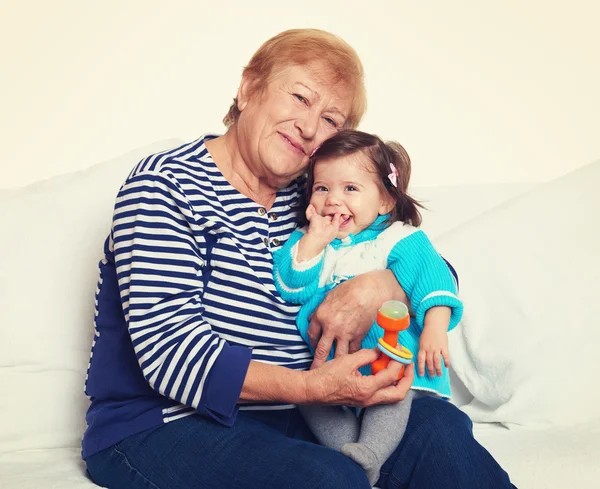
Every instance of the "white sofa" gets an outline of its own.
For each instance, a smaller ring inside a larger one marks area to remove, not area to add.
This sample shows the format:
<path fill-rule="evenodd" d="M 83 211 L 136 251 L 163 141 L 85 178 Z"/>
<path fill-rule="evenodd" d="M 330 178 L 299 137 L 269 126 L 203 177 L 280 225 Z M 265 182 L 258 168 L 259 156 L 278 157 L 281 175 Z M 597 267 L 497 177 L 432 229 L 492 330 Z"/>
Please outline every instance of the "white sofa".
<path fill-rule="evenodd" d="M 592 310 L 600 290 L 599 202 L 594 186 L 600 185 L 600 161 L 556 181 L 539 185 L 528 184 L 417 188 L 412 193 L 431 209 L 424 213 L 424 228 L 459 271 L 466 311 L 464 322 L 451 336 L 455 400 L 476 422 L 475 435 L 508 471 L 519 489 L 586 488 L 600 487 L 600 398 L 596 370 L 600 331 L 600 322 Z M 163 141 L 81 172 L 60 176 L 17 190 L 0 190 L 0 489 L 95 488 L 86 477 L 79 450 L 87 404 L 83 389 L 93 331 L 93 313 L 97 263 L 101 255 L 103 241 L 108 232 L 114 196 L 130 169 L 140 158 L 155 151 L 177 145 L 180 141 Z"/>

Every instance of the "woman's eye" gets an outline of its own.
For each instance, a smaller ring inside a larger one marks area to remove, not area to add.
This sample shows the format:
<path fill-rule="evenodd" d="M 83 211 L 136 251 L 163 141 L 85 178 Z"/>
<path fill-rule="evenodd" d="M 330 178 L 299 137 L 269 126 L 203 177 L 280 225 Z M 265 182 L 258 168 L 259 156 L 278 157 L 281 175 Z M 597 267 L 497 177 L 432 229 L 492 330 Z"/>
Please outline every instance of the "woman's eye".
<path fill-rule="evenodd" d="M 308 105 L 308 100 L 304 97 L 301 95 L 297 94 L 293 94 L 295 98 L 301 102 L 302 103 L 306 105 Z"/>
<path fill-rule="evenodd" d="M 336 121 L 331 118 L 327 117 L 324 118 L 324 119 L 328 124 L 332 126 L 332 127 L 337 129 L 338 125 L 337 125 Z"/>

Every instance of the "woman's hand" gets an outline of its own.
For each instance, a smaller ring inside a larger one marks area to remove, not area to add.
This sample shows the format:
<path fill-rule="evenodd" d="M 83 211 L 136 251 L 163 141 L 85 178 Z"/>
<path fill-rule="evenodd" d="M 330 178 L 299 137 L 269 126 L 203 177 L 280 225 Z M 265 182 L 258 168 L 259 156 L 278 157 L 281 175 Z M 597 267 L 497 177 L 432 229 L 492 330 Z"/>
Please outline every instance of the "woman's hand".
<path fill-rule="evenodd" d="M 402 301 L 410 306 L 406 296 L 393 274 L 389 269 L 362 274 L 348 281 L 341 284 L 327 294 L 324 300 L 312 315 L 308 335 L 315 352 L 312 368 L 317 368 L 325 363 L 334 342 L 336 346 L 335 357 L 360 350 L 360 345 L 366 334 L 375 322 L 377 311 L 385 301 L 394 299 Z"/>
<path fill-rule="evenodd" d="M 387 367 L 375 375 L 367 376 L 362 376 L 358 370 L 362 366 L 368 365 L 378 358 L 381 353 L 376 349 L 363 349 L 355 353 L 344 355 L 328 362 L 319 368 L 306 372 L 306 404 L 339 405 L 365 407 L 377 404 L 388 404 L 402 401 L 413 383 L 414 368 L 412 364 L 407 367 L 401 380 L 396 383 L 402 364 L 391 360 Z"/>

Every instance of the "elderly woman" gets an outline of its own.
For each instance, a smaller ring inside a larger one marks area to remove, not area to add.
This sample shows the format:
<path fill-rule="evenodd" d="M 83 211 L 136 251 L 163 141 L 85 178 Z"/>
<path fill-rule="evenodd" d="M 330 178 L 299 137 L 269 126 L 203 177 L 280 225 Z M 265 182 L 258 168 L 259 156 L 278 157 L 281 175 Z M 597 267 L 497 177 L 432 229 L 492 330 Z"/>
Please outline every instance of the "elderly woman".
<path fill-rule="evenodd" d="M 315 314 L 310 329 L 317 355 L 311 371 L 312 356 L 294 324 L 298 308 L 283 302 L 272 280 L 272 253 L 288 239 L 296 224 L 295 208 L 311 152 L 340 129 L 357 127 L 365 108 L 362 66 L 354 50 L 342 40 L 321 30 L 292 30 L 270 39 L 257 51 L 243 73 L 237 96 L 225 119 L 228 130 L 224 136 L 206 135 L 181 147 L 145 158 L 134 168 L 117 195 L 112 228 L 101 260 L 96 306 L 96 332 L 85 391 L 91 399 L 82 451 L 91 478 L 99 485 L 113 489 L 264 488 L 369 488 L 367 477 L 360 467 L 342 454 L 318 444 L 298 412 L 299 403 L 362 406 L 401 401 L 412 383 L 412 367 L 400 383 L 394 384 L 401 365 L 391 361 L 389 368 L 373 376 L 359 377 L 356 370 L 379 356 L 374 350 L 355 351 L 383 301 L 405 297 L 390 271 L 374 272 L 352 280 L 333 291 Z M 511 488 L 508 476 L 472 436 L 470 420 L 452 405 L 432 397 L 415 401 L 403 441 L 383 467 L 380 488 Z M 337 358 L 323 363 L 335 341 Z"/>

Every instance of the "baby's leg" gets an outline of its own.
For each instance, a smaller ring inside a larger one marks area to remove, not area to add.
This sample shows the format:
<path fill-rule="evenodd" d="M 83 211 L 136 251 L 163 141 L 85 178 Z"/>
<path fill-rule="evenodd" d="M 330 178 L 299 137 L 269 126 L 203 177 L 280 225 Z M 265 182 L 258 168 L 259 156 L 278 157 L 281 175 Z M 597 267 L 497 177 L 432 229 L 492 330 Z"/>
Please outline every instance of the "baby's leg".
<path fill-rule="evenodd" d="M 394 404 L 372 406 L 365 409 L 360 430 L 360 435 L 357 443 L 348 443 L 342 447 L 342 452 L 363 467 L 371 484 L 375 484 L 379 478 L 381 467 L 397 447 L 403 437 L 408 421 L 412 402 L 415 396 L 415 390 L 409 390 L 404 400 Z"/>
<path fill-rule="evenodd" d="M 349 409 L 339 406 L 321 406 L 312 405 L 308 406 L 300 406 L 300 410 L 309 427 L 319 442 L 323 445 L 334 449 L 340 451 L 344 445 L 351 443 L 355 443 L 358 439 L 360 427 L 359 422 L 355 414 Z"/>

